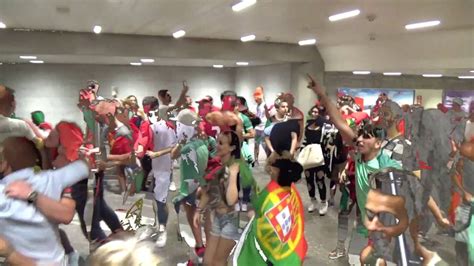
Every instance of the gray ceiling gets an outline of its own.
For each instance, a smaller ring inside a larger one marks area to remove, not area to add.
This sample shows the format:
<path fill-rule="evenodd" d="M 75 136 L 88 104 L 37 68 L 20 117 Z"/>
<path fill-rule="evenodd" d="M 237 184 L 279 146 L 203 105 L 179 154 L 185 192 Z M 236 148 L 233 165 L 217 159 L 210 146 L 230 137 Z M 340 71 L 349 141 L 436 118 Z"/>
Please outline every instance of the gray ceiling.
<path fill-rule="evenodd" d="M 221 0 L 40 0 L 1 0 L 0 5 L 0 20 L 11 29 L 84 32 L 90 33 L 94 25 L 101 25 L 104 33 L 132 35 L 169 36 L 176 30 L 183 29 L 187 32 L 185 38 L 200 38 L 233 40 L 238 41 L 243 35 L 256 34 L 256 41 L 265 41 L 294 44 L 303 39 L 316 38 L 318 48 L 325 62 L 327 71 L 371 70 L 375 72 L 396 71 L 413 74 L 436 72 L 452 75 L 468 74 L 474 67 L 474 0 L 360 0 L 356 1 L 316 0 L 257 0 L 257 4 L 238 13 L 231 11 L 231 5 L 237 1 Z M 93 56 L 71 54 L 45 55 L 44 59 L 50 63 L 83 63 L 128 64 L 132 57 Z M 232 65 L 234 61 L 223 58 L 205 58 L 193 59 L 174 57 L 156 61 L 159 65 L 176 65 L 204 66 L 216 63 Z M 405 31 L 404 24 L 434 19 L 441 20 L 441 26 L 415 31 Z M 329 22 L 328 16 L 356 8 L 362 13 L 357 17 L 337 22 Z M 0 53 L 0 61 L 19 62 L 17 56 L 27 50 L 17 53 Z M 278 63 L 278 60 L 254 60 L 254 65 Z M 35 43 L 33 39 L 30 43 L 33 51 Z M 253 58 L 247 58 L 251 63 Z"/>

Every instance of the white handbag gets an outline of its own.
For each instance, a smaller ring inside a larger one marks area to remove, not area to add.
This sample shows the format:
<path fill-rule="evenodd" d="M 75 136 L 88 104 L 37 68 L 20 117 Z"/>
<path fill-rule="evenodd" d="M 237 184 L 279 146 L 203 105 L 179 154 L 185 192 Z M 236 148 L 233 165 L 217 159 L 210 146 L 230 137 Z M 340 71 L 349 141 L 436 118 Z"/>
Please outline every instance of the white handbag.
<path fill-rule="evenodd" d="M 320 144 L 312 144 L 305 146 L 298 155 L 297 158 L 298 163 L 302 164 L 303 169 L 307 169 L 317 167 L 325 164 L 321 146 Z"/>

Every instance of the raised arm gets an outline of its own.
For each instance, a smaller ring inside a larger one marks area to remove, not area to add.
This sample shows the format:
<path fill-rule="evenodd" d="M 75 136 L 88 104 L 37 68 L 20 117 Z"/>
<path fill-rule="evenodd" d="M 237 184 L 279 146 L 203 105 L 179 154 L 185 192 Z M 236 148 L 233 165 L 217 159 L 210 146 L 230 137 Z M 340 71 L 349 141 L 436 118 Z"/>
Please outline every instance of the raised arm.
<path fill-rule="evenodd" d="M 174 110 L 182 107 L 186 102 L 186 95 L 189 89 L 189 88 L 186 83 L 187 82 L 183 82 L 183 88 L 177 101 L 175 105 L 168 108 L 167 111 L 168 112 L 170 112 Z"/>
<path fill-rule="evenodd" d="M 226 199 L 228 206 L 232 206 L 237 202 L 238 198 L 238 194 L 239 194 L 237 186 L 237 180 L 240 169 L 240 166 L 238 162 L 234 162 L 233 164 L 229 166 L 229 180 L 228 185 L 226 191 Z"/>
<path fill-rule="evenodd" d="M 72 220 L 74 216 L 75 210 L 75 202 L 71 199 L 66 198 L 62 198 L 58 201 L 53 199 L 48 196 L 38 192 L 36 192 L 37 194 L 36 198 L 34 199 L 34 203 L 37 209 L 49 220 L 55 223 L 60 224 L 69 224 Z M 7 196 L 13 198 L 25 201 L 27 201 L 33 193 L 34 191 L 30 184 L 25 181 L 19 180 L 21 181 L 15 181 L 9 184 L 6 189 L 5 192 Z"/>
<path fill-rule="evenodd" d="M 308 87 L 318 96 L 321 103 L 326 109 L 329 115 L 331 120 L 339 131 L 344 141 L 350 145 L 352 145 L 357 136 L 342 117 L 339 111 L 334 103 L 329 98 L 326 93 L 326 89 L 318 83 L 314 81 L 314 80 L 308 73 L 309 84 L 308 82 Z"/>

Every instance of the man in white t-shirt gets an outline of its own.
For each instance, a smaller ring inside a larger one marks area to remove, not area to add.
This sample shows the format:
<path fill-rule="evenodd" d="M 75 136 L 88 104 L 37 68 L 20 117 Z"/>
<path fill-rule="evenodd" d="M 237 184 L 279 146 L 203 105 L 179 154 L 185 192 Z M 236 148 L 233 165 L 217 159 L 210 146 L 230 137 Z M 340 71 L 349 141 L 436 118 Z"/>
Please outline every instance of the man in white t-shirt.
<path fill-rule="evenodd" d="M 259 87 L 258 87 L 254 93 L 254 99 L 257 104 L 256 109 L 256 115 L 260 120 L 260 124 L 258 124 L 255 128 L 255 135 L 254 156 L 256 164 L 258 164 L 258 161 L 260 148 L 261 145 L 266 152 L 266 148 L 264 140 L 264 131 L 267 120 L 265 109 L 266 104 L 264 100 L 263 99 L 263 88 Z"/>
<path fill-rule="evenodd" d="M 162 119 L 166 121 L 175 121 L 176 115 L 180 108 L 183 108 L 187 106 L 186 99 L 186 94 L 188 91 L 188 87 L 186 83 L 187 82 L 183 82 L 183 88 L 179 97 L 175 105 L 171 104 L 172 100 L 172 96 L 170 94 L 168 90 L 158 90 L 158 98 L 161 103 L 158 109 L 159 111 L 158 116 Z M 170 181 L 169 190 L 174 192 L 176 189 L 176 185 L 171 174 Z"/>
<path fill-rule="evenodd" d="M 35 261 L 36 265 L 66 265 L 65 252 L 60 240 L 57 224 L 63 222 L 61 217 L 50 213 L 62 211 L 59 203 L 64 189 L 79 181 L 88 177 L 89 167 L 85 161 L 77 161 L 58 170 L 52 171 L 39 171 L 34 167 L 41 163 L 41 157 L 34 143 L 24 138 L 14 137 L 4 140 L 3 160 L 0 165 L 0 169 L 6 176 L 0 180 L 0 228 L 2 228 L 1 236 L 11 244 L 15 251 Z"/>
<path fill-rule="evenodd" d="M 167 237 L 166 227 L 168 219 L 168 211 L 167 202 L 168 192 L 172 176 L 172 161 L 170 153 L 172 148 L 177 144 L 177 138 L 175 128 L 173 124 L 168 121 L 166 121 L 159 116 L 159 112 L 157 109 L 153 114 L 153 110 L 149 112 L 154 116 L 156 116 L 156 121 L 151 124 L 150 127 L 153 134 L 153 151 L 147 151 L 147 155 L 152 159 L 152 170 L 155 181 L 154 196 L 157 206 L 157 212 L 159 227 L 159 235 L 156 243 L 158 247 L 163 247 L 166 245 Z M 155 120 L 150 117 L 150 121 Z"/>

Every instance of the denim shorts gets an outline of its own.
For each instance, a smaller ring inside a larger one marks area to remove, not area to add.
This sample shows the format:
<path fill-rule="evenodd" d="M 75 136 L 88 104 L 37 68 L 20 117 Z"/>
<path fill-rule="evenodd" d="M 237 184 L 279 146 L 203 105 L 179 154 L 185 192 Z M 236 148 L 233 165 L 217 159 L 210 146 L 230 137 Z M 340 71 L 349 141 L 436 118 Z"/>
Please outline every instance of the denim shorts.
<path fill-rule="evenodd" d="M 220 237 L 231 240 L 236 240 L 236 241 L 240 239 L 240 234 L 238 228 L 239 221 L 238 212 L 232 212 L 225 214 L 219 214 L 214 212 L 212 224 L 211 233 L 213 236 Z"/>

